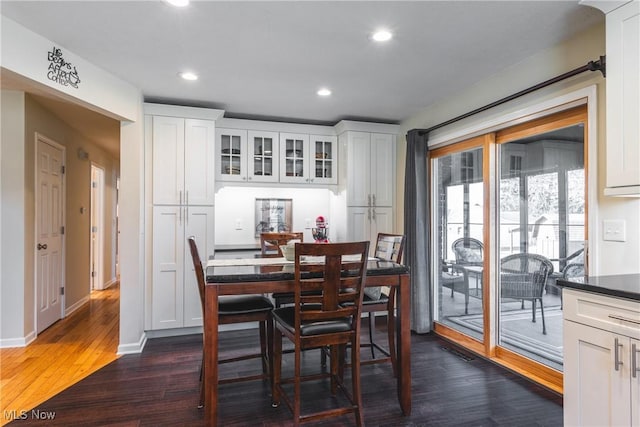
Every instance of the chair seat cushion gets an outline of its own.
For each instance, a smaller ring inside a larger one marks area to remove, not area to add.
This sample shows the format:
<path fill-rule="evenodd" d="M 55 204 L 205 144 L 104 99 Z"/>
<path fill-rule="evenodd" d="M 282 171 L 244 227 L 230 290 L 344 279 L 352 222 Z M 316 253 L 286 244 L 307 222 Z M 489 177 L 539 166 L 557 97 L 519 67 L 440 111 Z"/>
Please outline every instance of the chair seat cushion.
<path fill-rule="evenodd" d="M 263 312 L 272 310 L 274 307 L 270 299 L 262 295 L 239 295 L 235 296 L 220 296 L 218 306 L 219 315 L 248 313 Z"/>
<path fill-rule="evenodd" d="M 337 320 L 330 320 L 304 323 L 301 325 L 300 332 L 302 336 L 308 336 L 326 334 L 340 332 L 347 332 L 351 330 L 351 321 L 347 319 L 339 319 Z M 284 307 L 278 308 L 273 311 L 274 321 L 280 323 L 293 334 L 295 327 L 295 307 L 288 306 Z"/>

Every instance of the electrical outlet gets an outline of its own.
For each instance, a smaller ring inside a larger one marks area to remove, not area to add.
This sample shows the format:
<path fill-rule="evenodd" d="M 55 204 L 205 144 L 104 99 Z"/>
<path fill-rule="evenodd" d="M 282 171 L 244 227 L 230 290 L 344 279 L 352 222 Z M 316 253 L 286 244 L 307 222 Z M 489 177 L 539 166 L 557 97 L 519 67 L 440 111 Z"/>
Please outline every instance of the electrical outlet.
<path fill-rule="evenodd" d="M 240 219 L 236 219 L 235 224 L 235 229 L 238 230 L 242 230 L 243 228 L 242 220 Z"/>
<path fill-rule="evenodd" d="M 626 224 L 624 220 L 603 220 L 603 240 L 608 241 L 626 242 Z"/>
<path fill-rule="evenodd" d="M 312 227 L 312 222 L 310 218 L 306 218 L 305 221 L 305 228 L 307 229 L 311 229 Z"/>

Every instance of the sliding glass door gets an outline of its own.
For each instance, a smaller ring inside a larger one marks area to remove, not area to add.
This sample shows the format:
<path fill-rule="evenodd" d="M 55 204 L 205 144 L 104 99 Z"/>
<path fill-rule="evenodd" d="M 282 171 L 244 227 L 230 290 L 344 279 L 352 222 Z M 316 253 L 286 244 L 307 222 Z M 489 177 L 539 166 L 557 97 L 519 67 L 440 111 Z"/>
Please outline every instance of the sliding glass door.
<path fill-rule="evenodd" d="M 583 106 L 432 151 L 430 157 L 432 168 L 432 195 L 433 263 L 439 267 L 433 276 L 436 331 L 488 357 L 525 371 L 549 372 L 548 377 L 561 383 L 561 377 L 551 372 L 562 372 L 562 300 L 554 281 L 568 274 L 584 274 L 586 270 L 585 243 L 586 229 L 585 142 L 586 110 Z"/>

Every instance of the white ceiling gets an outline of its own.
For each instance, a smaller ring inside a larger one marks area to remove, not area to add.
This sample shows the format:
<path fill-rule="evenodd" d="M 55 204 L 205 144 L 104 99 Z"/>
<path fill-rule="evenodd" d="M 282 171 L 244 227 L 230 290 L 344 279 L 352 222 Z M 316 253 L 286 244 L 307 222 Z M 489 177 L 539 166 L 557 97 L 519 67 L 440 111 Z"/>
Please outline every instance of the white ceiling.
<path fill-rule="evenodd" d="M 187 8 L 177 9 L 161 1 L 1 1 L 2 14 L 141 89 L 146 101 L 226 109 L 226 116 L 310 123 L 333 124 L 343 119 L 398 123 L 423 109 L 488 77 L 603 20 L 603 13 L 572 0 L 553 1 L 193 1 Z M 389 28 L 395 35 L 387 44 L 374 44 L 368 36 L 379 27 Z M 193 70 L 201 76 L 197 82 L 183 81 L 176 76 L 182 70 Z M 319 98 L 315 92 L 324 85 L 334 92 L 329 98 Z M 66 114 L 68 121 L 79 114 Z"/>

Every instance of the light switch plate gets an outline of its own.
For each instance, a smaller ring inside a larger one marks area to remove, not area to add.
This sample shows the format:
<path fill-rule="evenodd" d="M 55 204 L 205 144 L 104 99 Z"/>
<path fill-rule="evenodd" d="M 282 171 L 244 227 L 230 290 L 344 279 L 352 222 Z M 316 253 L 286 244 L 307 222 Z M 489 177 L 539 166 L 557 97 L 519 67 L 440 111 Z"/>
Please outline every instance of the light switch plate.
<path fill-rule="evenodd" d="M 622 242 L 626 241 L 626 224 L 624 220 L 603 220 L 603 241 L 613 241 Z"/>

